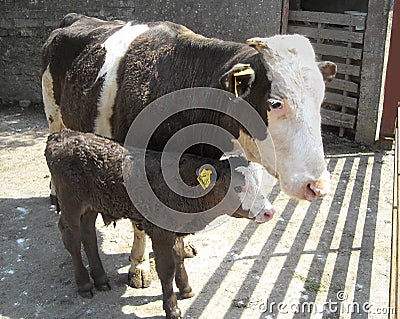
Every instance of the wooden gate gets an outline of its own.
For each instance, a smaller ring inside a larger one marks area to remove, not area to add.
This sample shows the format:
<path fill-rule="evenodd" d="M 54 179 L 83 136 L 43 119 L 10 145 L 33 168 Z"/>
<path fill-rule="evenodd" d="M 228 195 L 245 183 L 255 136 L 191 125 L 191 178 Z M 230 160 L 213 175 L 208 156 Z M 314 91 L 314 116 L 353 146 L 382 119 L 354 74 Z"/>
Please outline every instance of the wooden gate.
<path fill-rule="evenodd" d="M 308 37 L 312 43 L 317 55 L 320 60 L 329 60 L 335 62 L 338 66 L 338 73 L 335 79 L 327 85 L 326 99 L 322 107 L 322 124 L 339 128 L 339 136 L 343 136 L 346 131 L 355 135 L 355 129 L 361 78 L 361 70 L 365 24 L 366 19 L 365 14 L 354 12 L 350 12 L 344 14 L 304 11 L 294 11 L 290 10 L 288 20 L 288 33 L 296 33 L 304 35 Z"/>

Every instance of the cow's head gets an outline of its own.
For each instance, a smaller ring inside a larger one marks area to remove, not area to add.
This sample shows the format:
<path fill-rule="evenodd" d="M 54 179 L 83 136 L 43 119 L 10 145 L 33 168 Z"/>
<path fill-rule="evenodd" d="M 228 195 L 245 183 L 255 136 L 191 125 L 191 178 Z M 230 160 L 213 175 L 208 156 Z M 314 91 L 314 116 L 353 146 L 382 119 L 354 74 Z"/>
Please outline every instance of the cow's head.
<path fill-rule="evenodd" d="M 244 76 L 239 80 L 235 79 L 236 83 L 235 93 L 228 85 L 226 74 L 221 78 L 221 83 L 224 88 L 233 92 L 238 96 L 245 97 L 251 94 L 252 86 L 258 77 L 267 77 L 269 86 L 262 93 L 261 112 L 266 112 L 269 134 L 266 139 L 260 142 L 262 155 L 259 159 L 271 174 L 275 175 L 279 180 L 283 191 L 290 196 L 299 199 L 305 199 L 311 201 L 326 194 L 330 186 L 330 177 L 326 167 L 322 142 L 320 108 L 324 98 L 325 82 L 332 80 L 336 73 L 336 65 L 331 62 L 316 62 L 314 51 L 308 39 L 299 35 L 281 35 L 268 38 L 254 38 L 247 40 L 247 44 L 257 50 L 266 72 L 251 72 L 251 65 L 237 64 L 231 72 Z M 256 108 L 260 111 L 260 105 L 255 105 Z M 247 145 L 244 150 L 249 151 Z M 270 151 L 274 148 L 275 152 Z"/>

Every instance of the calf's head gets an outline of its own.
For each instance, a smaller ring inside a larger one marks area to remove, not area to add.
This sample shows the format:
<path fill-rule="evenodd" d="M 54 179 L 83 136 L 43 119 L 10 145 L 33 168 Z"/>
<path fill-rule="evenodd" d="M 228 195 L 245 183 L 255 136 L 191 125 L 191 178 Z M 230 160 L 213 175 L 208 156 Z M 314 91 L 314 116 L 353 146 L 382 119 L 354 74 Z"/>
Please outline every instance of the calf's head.
<path fill-rule="evenodd" d="M 243 63 L 236 65 L 232 71 L 243 75 L 243 81 L 234 80 L 241 85 L 235 88 L 236 95 L 245 98 L 255 93 L 260 97 L 253 105 L 268 124 L 268 132 L 265 139 L 258 141 L 248 137 L 244 137 L 254 143 L 246 142 L 245 151 L 251 154 L 251 160 L 259 161 L 270 173 L 279 179 L 282 190 L 288 195 L 294 198 L 312 201 L 326 194 L 330 187 L 330 176 L 326 167 L 322 142 L 320 108 L 324 98 L 325 82 L 332 80 L 336 73 L 336 65 L 328 61 L 319 63 L 315 61 L 315 53 L 308 39 L 299 35 L 280 35 L 269 38 L 254 38 L 247 40 L 247 44 L 259 52 L 258 57 L 262 62 L 263 70 L 243 71 L 252 67 Z M 251 90 L 260 90 L 259 86 L 254 85 L 258 78 L 266 77 L 268 85 L 261 94 Z M 229 83 L 225 74 L 220 81 L 224 88 L 230 90 Z"/>
<path fill-rule="evenodd" d="M 262 165 L 256 163 L 250 162 L 248 166 L 240 166 L 235 168 L 235 172 L 239 175 L 239 179 L 234 179 L 234 188 L 241 203 L 241 208 L 232 216 L 237 217 L 244 217 L 252 219 L 259 223 L 263 223 L 272 219 L 275 213 L 275 209 L 270 202 L 267 197 L 269 193 L 267 189 L 268 185 L 265 183 L 268 179 L 265 175 L 266 171 Z"/>

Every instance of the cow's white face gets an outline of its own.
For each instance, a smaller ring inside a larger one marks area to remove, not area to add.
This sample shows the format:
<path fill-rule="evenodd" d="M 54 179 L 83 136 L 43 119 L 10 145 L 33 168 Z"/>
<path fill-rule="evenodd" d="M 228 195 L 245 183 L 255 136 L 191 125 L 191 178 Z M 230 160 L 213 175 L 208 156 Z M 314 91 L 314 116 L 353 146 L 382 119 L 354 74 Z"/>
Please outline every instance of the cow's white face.
<path fill-rule="evenodd" d="M 267 196 L 269 192 L 267 188 L 270 186 L 269 179 L 263 166 L 256 163 L 250 162 L 248 167 L 240 166 L 234 169 L 243 175 L 244 179 L 244 185 L 236 186 L 235 187 L 243 210 L 248 212 L 248 217 L 254 219 L 256 222 L 261 223 L 268 221 L 273 217 L 275 211 Z"/>
<path fill-rule="evenodd" d="M 268 100 L 268 127 L 270 133 L 266 141 L 261 141 L 261 151 L 265 150 L 265 154 L 262 154 L 262 164 L 268 169 L 270 173 L 278 177 L 283 191 L 290 196 L 300 199 L 306 199 L 311 201 L 327 193 L 330 186 L 330 177 L 327 171 L 324 156 L 321 134 L 321 126 L 320 107 L 323 101 L 325 88 L 324 81 L 332 79 L 336 71 L 336 65 L 330 62 L 316 64 L 315 59 L 315 53 L 310 43 L 305 37 L 297 35 L 285 35 L 262 39 L 258 38 L 248 40 L 248 44 L 254 46 L 263 56 L 268 78 L 271 82 L 271 91 Z M 274 148 L 276 153 L 270 151 Z"/>

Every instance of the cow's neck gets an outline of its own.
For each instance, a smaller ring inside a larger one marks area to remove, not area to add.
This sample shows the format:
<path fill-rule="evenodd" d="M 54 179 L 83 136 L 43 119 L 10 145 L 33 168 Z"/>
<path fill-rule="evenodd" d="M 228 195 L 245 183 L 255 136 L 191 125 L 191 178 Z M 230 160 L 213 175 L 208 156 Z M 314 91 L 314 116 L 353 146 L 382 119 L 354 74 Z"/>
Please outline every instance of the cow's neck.
<path fill-rule="evenodd" d="M 176 46 L 176 64 L 180 61 L 185 61 L 185 84 L 193 87 L 199 86 L 221 88 L 220 81 L 221 76 L 236 64 L 248 62 L 256 59 L 257 52 L 253 49 L 244 44 L 203 37 L 196 34 L 187 34 L 179 39 L 180 44 Z"/>

